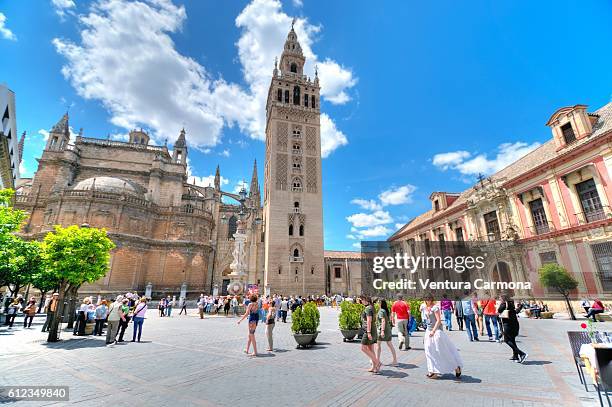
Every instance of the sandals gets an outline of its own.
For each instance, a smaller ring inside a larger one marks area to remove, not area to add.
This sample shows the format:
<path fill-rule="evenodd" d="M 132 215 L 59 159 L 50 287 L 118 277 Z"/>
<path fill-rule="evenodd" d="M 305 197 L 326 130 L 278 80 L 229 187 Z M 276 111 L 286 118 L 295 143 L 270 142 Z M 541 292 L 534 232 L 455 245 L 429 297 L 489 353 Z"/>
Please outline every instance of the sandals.
<path fill-rule="evenodd" d="M 439 375 L 435 373 L 428 373 L 426 376 L 427 378 L 436 380 L 440 378 L 440 375 Z"/>

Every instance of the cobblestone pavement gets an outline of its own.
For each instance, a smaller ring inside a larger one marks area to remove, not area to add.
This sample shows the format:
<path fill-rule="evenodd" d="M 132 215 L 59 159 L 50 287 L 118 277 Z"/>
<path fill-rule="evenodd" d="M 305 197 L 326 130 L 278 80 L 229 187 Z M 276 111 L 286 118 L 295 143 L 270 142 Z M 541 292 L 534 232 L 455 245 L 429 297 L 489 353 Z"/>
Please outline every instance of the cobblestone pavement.
<path fill-rule="evenodd" d="M 276 352 L 265 352 L 266 344 L 263 326 L 258 327 L 257 338 L 261 357 L 251 359 L 243 353 L 247 330 L 246 321 L 238 327 L 234 318 L 212 317 L 201 320 L 192 309 L 189 316 L 158 317 L 155 310 L 150 312 L 144 324 L 142 343 L 124 343 L 106 347 L 102 337 L 75 337 L 69 332 L 62 332 L 60 343 L 46 344 L 46 335 L 40 332 L 42 318 L 30 329 L 21 328 L 17 319 L 14 329 L 0 328 L 0 385 L 68 385 L 70 389 L 70 404 L 120 405 L 285 406 L 422 406 L 426 405 L 473 406 L 597 406 L 597 394 L 591 385 L 586 393 L 578 379 L 565 331 L 579 329 L 579 322 L 551 320 L 522 320 L 518 346 L 530 354 L 524 365 L 508 361 L 511 351 L 506 345 L 487 341 L 469 342 L 465 332 L 451 331 L 450 336 L 459 349 L 465 363 L 462 381 L 445 377 L 437 381 L 427 379 L 421 331 L 412 336 L 412 350 L 399 352 L 400 367 L 385 366 L 379 376 L 366 372 L 367 362 L 358 342 L 344 343 L 337 327 L 338 309 L 322 308 L 318 345 L 310 349 L 297 350 L 288 324 L 278 323 L 274 333 Z M 48 403 L 20 401 L 18 406 L 63 405 L 67 402 Z M 383 349 L 383 363 L 392 360 L 387 349 Z M 612 330 L 612 323 L 601 323 L 601 329 Z"/>

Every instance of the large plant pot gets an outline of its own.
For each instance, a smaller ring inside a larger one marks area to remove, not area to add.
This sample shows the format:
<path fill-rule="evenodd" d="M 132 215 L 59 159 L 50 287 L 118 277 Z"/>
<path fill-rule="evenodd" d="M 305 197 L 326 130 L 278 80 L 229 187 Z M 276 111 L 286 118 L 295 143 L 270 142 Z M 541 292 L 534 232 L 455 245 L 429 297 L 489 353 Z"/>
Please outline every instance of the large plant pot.
<path fill-rule="evenodd" d="M 341 330 L 341 332 L 344 338 L 343 340 L 344 342 L 348 341 L 352 341 L 359 332 L 359 329 L 349 329 L 345 330 Z"/>
<path fill-rule="evenodd" d="M 357 339 L 361 340 L 364 334 L 364 331 L 362 327 L 361 326 L 358 330 L 357 337 Z"/>
<path fill-rule="evenodd" d="M 311 345 L 315 345 L 316 344 L 316 340 L 318 335 L 320 332 L 321 331 L 317 331 L 317 332 L 313 334 L 313 337 L 311 341 Z"/>
<path fill-rule="evenodd" d="M 294 334 L 294 338 L 298 344 L 298 348 L 303 347 L 301 348 L 306 348 L 311 346 L 313 342 L 316 337 L 317 333 L 313 334 Z"/>

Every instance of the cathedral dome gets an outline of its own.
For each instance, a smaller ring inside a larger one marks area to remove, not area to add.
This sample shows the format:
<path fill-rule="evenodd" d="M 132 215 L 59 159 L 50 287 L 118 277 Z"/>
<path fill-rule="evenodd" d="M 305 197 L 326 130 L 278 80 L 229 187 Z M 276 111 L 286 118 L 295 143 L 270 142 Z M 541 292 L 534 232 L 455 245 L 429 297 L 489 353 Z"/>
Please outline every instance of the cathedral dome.
<path fill-rule="evenodd" d="M 125 193 L 142 197 L 143 194 L 140 192 L 136 185 L 129 181 L 112 177 L 103 176 L 99 177 L 95 177 L 86 179 L 79 182 L 74 186 L 73 190 L 94 190 L 103 192 L 118 193 Z"/>

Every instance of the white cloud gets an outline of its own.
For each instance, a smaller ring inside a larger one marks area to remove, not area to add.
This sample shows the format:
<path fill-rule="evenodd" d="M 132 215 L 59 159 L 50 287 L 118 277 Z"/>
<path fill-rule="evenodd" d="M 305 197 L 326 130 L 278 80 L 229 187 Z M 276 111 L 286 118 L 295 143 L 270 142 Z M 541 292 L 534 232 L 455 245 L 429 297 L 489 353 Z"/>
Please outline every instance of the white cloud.
<path fill-rule="evenodd" d="M 326 113 L 321 113 L 320 118 L 321 152 L 322 158 L 326 158 L 338 147 L 348 144 L 348 141 L 345 135 L 337 129 L 335 124 Z"/>
<path fill-rule="evenodd" d="M 296 7 L 302 7 L 303 5 L 303 0 L 292 0 L 293 5 Z"/>
<path fill-rule="evenodd" d="M 230 151 L 227 149 L 222 150 L 219 154 L 220 155 L 227 158 L 228 157 L 230 157 Z"/>
<path fill-rule="evenodd" d="M 395 228 L 399 230 L 400 229 L 406 225 L 403 223 L 396 223 L 395 226 Z"/>
<path fill-rule="evenodd" d="M 390 205 L 397 205 L 404 204 L 412 202 L 412 194 L 416 189 L 416 187 L 412 185 L 408 184 L 403 186 L 397 187 L 393 187 L 389 189 L 384 191 L 378 196 L 383 206 Z"/>
<path fill-rule="evenodd" d="M 192 175 L 188 177 L 188 181 L 193 183 L 198 186 L 204 186 L 202 187 L 210 186 L 214 186 L 214 180 L 215 176 L 213 175 L 209 175 L 204 177 L 200 177 Z M 221 176 L 220 178 L 220 182 L 221 186 L 229 184 L 229 180 L 226 178 Z"/>
<path fill-rule="evenodd" d="M 45 141 L 48 140 L 49 135 L 49 131 L 43 129 L 39 129 L 37 133 L 42 136 Z"/>
<path fill-rule="evenodd" d="M 372 238 L 388 236 L 392 231 L 392 230 L 385 226 L 381 225 L 371 227 L 357 230 L 353 231 L 357 236 L 359 240 L 371 239 Z"/>
<path fill-rule="evenodd" d="M 51 2 L 56 12 L 60 17 L 64 17 L 67 12 L 70 12 L 70 10 L 76 7 L 75 1 L 73 0 L 51 0 Z"/>
<path fill-rule="evenodd" d="M 374 211 L 380 210 L 382 209 L 382 205 L 373 200 L 369 200 L 357 198 L 352 200 L 349 203 L 357 205 L 364 209 Z"/>
<path fill-rule="evenodd" d="M 218 143 L 224 126 L 238 126 L 243 133 L 260 140 L 265 140 L 265 105 L 274 59 L 282 50 L 292 18 L 282 11 L 280 0 L 254 0 L 245 7 L 234 22 L 242 31 L 236 44 L 244 78 L 247 85 L 247 89 L 214 76 L 195 60 L 178 52 L 171 36 L 180 32 L 187 17 L 185 7 L 173 4 L 171 0 L 110 0 L 94 3 L 88 13 L 78 17 L 81 29 L 78 43 L 56 37 L 53 41 L 55 49 L 68 60 L 61 71 L 82 98 L 99 100 L 109 112 L 113 124 L 127 130 L 138 127 L 150 127 L 154 140 L 173 139 L 183 125 L 187 127 L 187 136 L 189 144 L 203 150 Z M 358 82 L 352 72 L 329 58 L 320 61 L 311 48 L 321 27 L 310 24 L 306 19 L 300 17 L 294 25 L 307 60 L 305 72 L 312 74 L 316 63 L 320 65 L 321 96 L 332 103 L 346 103 L 350 98 L 347 91 Z M 326 114 L 321 115 L 322 156 L 327 157 L 334 149 L 348 143 L 346 137 Z M 68 8 L 72 0 L 62 0 L 62 4 Z"/>
<path fill-rule="evenodd" d="M 493 174 L 519 159 L 541 145 L 537 142 L 530 144 L 523 142 L 516 142 L 514 143 L 504 143 L 498 146 L 495 158 L 489 159 L 486 154 L 479 154 L 475 156 L 467 151 L 460 151 L 437 154 L 433 157 L 433 164 L 443 170 L 453 169 L 458 171 L 464 175 L 476 175 L 480 173 L 487 175 Z"/>
<path fill-rule="evenodd" d="M 389 213 L 386 211 L 380 211 L 380 210 L 369 214 L 365 213 L 358 213 L 351 215 L 346 218 L 355 228 L 368 227 L 387 224 L 392 222 L 393 220 Z"/>
<path fill-rule="evenodd" d="M 357 249 L 361 249 L 361 243 L 359 242 L 354 242 L 352 245 L 352 247 Z"/>
<path fill-rule="evenodd" d="M 16 35 L 8 28 L 7 28 L 5 24 L 7 19 L 5 15 L 2 13 L 0 13 L 0 36 L 5 39 L 16 41 L 17 39 Z"/>
<path fill-rule="evenodd" d="M 351 240 L 355 240 L 358 238 L 354 235 L 352 234 L 348 234 L 347 233 L 346 238 Z"/>

